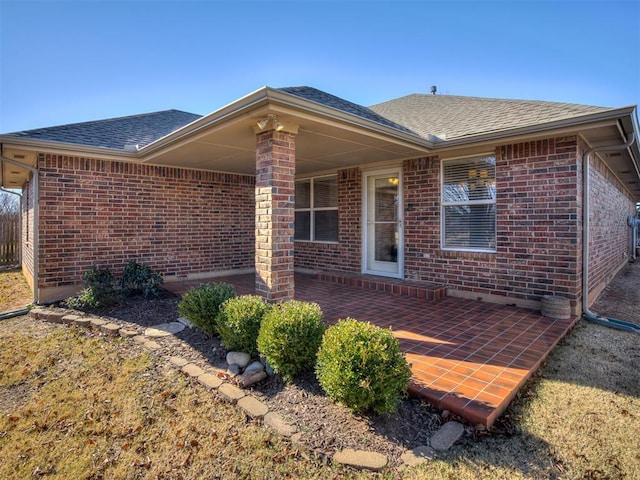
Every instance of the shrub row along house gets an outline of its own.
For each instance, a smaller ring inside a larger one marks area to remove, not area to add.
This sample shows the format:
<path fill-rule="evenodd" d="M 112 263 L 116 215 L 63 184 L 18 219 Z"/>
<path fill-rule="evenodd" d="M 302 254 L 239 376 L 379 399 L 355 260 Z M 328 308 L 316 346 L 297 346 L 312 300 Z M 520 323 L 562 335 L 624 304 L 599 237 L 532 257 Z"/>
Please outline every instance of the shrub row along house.
<path fill-rule="evenodd" d="M 118 271 L 132 258 L 163 273 L 166 281 L 205 278 L 214 275 L 256 272 L 256 292 L 273 301 L 294 297 L 294 271 L 359 274 L 444 284 L 449 295 L 536 308 L 545 293 L 569 297 L 574 315 L 585 309 L 634 252 L 632 230 L 627 223 L 640 196 L 638 133 L 636 107 L 609 108 L 537 101 L 506 100 L 429 94 L 409 95 L 367 108 L 310 87 L 274 88 L 264 87 L 204 117 L 175 110 L 2 134 L 2 186 L 23 189 L 22 257 L 24 270 L 38 302 L 45 303 L 68 297 L 81 287 L 83 272 L 96 265 Z"/>

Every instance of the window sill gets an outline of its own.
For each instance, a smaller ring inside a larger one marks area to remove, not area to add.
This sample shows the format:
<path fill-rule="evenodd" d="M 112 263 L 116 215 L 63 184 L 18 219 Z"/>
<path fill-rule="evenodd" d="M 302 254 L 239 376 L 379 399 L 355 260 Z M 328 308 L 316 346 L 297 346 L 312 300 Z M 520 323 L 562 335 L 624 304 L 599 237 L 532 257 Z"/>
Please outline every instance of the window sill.
<path fill-rule="evenodd" d="M 440 250 L 440 258 L 462 259 L 479 260 L 487 261 L 491 261 L 495 260 L 497 252 L 478 251 L 458 250 Z"/>
<path fill-rule="evenodd" d="M 294 243 L 308 243 L 317 244 L 334 245 L 338 245 L 341 243 L 338 241 L 327 241 L 307 240 L 294 240 Z"/>

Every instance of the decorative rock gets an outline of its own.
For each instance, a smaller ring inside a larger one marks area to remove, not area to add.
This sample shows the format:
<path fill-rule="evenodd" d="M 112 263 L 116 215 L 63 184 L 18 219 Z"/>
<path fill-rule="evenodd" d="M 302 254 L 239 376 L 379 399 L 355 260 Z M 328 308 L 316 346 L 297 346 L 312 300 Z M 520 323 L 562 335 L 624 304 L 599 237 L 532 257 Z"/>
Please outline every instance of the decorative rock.
<path fill-rule="evenodd" d="M 91 318 L 90 321 L 91 326 L 95 328 L 99 329 L 104 325 L 108 323 L 108 322 L 102 319 L 98 318 Z"/>
<path fill-rule="evenodd" d="M 169 358 L 169 362 L 176 367 L 180 368 L 188 364 L 190 362 L 182 357 L 172 356 L 170 357 Z"/>
<path fill-rule="evenodd" d="M 244 352 L 232 352 L 227 352 L 226 360 L 229 365 L 236 364 L 242 369 L 249 365 L 251 359 L 250 355 Z"/>
<path fill-rule="evenodd" d="M 171 323 L 160 324 L 145 330 L 144 335 L 150 337 L 163 337 L 176 334 L 183 330 L 185 327 L 185 325 L 179 322 L 169 322 Z"/>
<path fill-rule="evenodd" d="M 234 377 L 240 374 L 241 370 L 240 366 L 238 364 L 232 363 L 230 365 L 229 363 L 227 370 L 227 374 L 231 376 L 232 377 Z"/>
<path fill-rule="evenodd" d="M 432 448 L 438 451 L 446 451 L 456 442 L 461 438 L 464 433 L 464 426 L 456 421 L 451 421 L 446 423 L 437 431 L 434 434 L 431 438 L 430 443 Z"/>
<path fill-rule="evenodd" d="M 120 336 L 127 338 L 129 338 L 134 337 L 138 335 L 138 332 L 134 330 L 128 329 L 122 328 L 124 329 L 120 329 L 119 332 Z"/>
<path fill-rule="evenodd" d="M 76 326 L 81 327 L 87 328 L 91 326 L 91 319 L 86 317 L 77 317 L 73 322 Z"/>
<path fill-rule="evenodd" d="M 62 323 L 67 324 L 72 324 L 77 319 L 82 318 L 82 317 L 75 315 L 70 314 L 62 317 Z"/>
<path fill-rule="evenodd" d="M 204 374 L 204 372 L 201 368 L 194 364 L 189 363 L 189 364 L 184 365 L 181 369 L 182 372 L 191 377 L 197 378 L 198 377 Z"/>
<path fill-rule="evenodd" d="M 247 415 L 252 418 L 262 419 L 268 412 L 268 407 L 262 402 L 253 397 L 249 396 L 245 396 L 237 401 L 238 406 L 243 410 L 244 410 Z"/>
<path fill-rule="evenodd" d="M 67 315 L 63 312 L 60 312 L 43 310 L 42 312 L 38 314 L 38 318 L 45 321 L 59 324 L 63 323 L 62 318 Z"/>
<path fill-rule="evenodd" d="M 110 336 L 115 337 L 119 335 L 120 326 L 116 324 L 112 323 L 108 323 L 106 324 L 101 326 L 100 329 L 102 333 L 108 336 Z"/>
<path fill-rule="evenodd" d="M 275 373 L 273 369 L 266 360 L 265 358 L 261 357 L 260 360 L 261 362 L 264 366 L 265 370 L 268 375 L 269 376 L 273 376 Z"/>
<path fill-rule="evenodd" d="M 149 341 L 145 341 L 142 345 L 147 348 L 151 350 L 156 350 L 161 348 L 161 347 L 158 343 L 154 341 L 148 340 Z"/>
<path fill-rule="evenodd" d="M 235 386 L 228 383 L 224 383 L 218 388 L 218 392 L 223 399 L 233 404 L 245 396 L 246 396 L 245 392 L 241 389 Z"/>
<path fill-rule="evenodd" d="M 181 323 L 182 324 L 186 327 L 191 328 L 193 328 L 193 324 L 190 321 L 183 317 L 178 317 L 176 321 Z"/>
<path fill-rule="evenodd" d="M 264 423 L 267 427 L 271 428 L 276 431 L 280 435 L 286 437 L 290 437 L 296 433 L 297 431 L 296 427 L 288 423 L 278 414 L 274 412 L 268 412 L 264 417 Z"/>
<path fill-rule="evenodd" d="M 37 307 L 32 309 L 29 311 L 29 316 L 34 319 L 40 319 L 44 318 L 41 315 L 45 313 L 46 309 L 45 309 L 41 307 Z"/>
<path fill-rule="evenodd" d="M 205 373 L 197 377 L 197 380 L 204 386 L 208 389 L 212 390 L 213 389 L 218 389 L 223 383 L 222 379 L 213 374 L 209 373 Z"/>
<path fill-rule="evenodd" d="M 247 374 L 246 372 L 241 375 L 237 378 L 237 385 L 241 388 L 245 388 L 255 384 L 266 379 L 268 375 L 263 369 L 259 371 L 254 371 Z"/>
<path fill-rule="evenodd" d="M 428 461 L 434 459 L 437 454 L 435 450 L 428 446 L 421 445 L 417 447 L 412 450 L 408 450 L 402 454 L 401 459 L 404 464 L 408 466 L 415 466 Z"/>
<path fill-rule="evenodd" d="M 247 374 L 260 371 L 264 371 L 265 369 L 264 365 L 259 361 L 255 361 L 251 363 L 244 369 L 244 370 L 243 374 Z"/>
<path fill-rule="evenodd" d="M 364 469 L 374 471 L 381 471 L 387 464 L 387 457 L 382 454 L 374 452 L 362 451 L 349 449 L 345 449 L 333 455 L 333 460 L 338 463 L 360 469 Z"/>

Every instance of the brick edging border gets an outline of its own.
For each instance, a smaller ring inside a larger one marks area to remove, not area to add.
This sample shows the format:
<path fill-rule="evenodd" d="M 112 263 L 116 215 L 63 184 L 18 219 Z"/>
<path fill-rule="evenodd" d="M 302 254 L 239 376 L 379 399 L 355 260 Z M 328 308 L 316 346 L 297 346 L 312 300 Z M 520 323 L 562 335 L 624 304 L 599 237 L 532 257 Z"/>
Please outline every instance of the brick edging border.
<path fill-rule="evenodd" d="M 260 422 L 275 433 L 296 443 L 300 440 L 301 434 L 294 425 L 289 424 L 280 414 L 270 411 L 268 405 L 228 381 L 225 370 L 212 366 L 203 368 L 181 357 L 166 355 L 158 356 L 188 377 L 199 383 L 207 390 L 218 395 L 222 400 L 237 406 L 249 417 Z M 92 315 L 84 315 L 56 309 L 36 307 L 28 312 L 31 318 L 52 323 L 92 329 L 107 337 L 121 337 L 132 341 L 151 351 L 158 351 L 163 348 L 159 343 L 134 330 Z M 388 456 L 372 451 L 344 449 L 333 454 L 331 461 L 361 470 L 382 471 L 388 464 Z M 438 453 L 431 446 L 421 445 L 411 450 L 406 450 L 401 456 L 399 468 L 415 466 L 434 459 Z M 464 428 L 458 423 L 455 439 L 444 442 L 447 448 L 437 448 L 442 451 L 451 447 L 464 433 Z M 446 426 L 457 422 L 449 422 L 433 435 L 444 432 Z"/>

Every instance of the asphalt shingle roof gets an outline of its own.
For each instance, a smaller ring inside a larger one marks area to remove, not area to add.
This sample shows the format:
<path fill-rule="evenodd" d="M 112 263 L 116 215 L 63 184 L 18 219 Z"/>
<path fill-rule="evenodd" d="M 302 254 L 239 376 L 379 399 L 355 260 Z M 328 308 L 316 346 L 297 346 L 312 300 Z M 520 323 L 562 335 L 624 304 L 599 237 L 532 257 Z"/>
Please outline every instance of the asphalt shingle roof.
<path fill-rule="evenodd" d="M 522 127 L 530 127 L 546 123 L 609 110 L 603 107 L 541 101 L 498 99 L 446 95 L 413 94 L 368 107 L 362 106 L 311 87 L 300 86 L 279 88 L 279 91 L 377 123 L 404 133 L 434 141 L 457 139 Z M 150 113 L 8 133 L 6 136 L 124 150 L 126 145 L 137 145 L 141 148 L 200 118 L 200 115 L 177 110 L 167 110 Z"/>
<path fill-rule="evenodd" d="M 198 119 L 200 115 L 177 110 L 167 110 L 158 112 L 57 126 L 10 133 L 5 135 L 36 140 L 41 140 L 115 149 L 124 150 L 126 145 L 138 145 L 142 147 Z"/>
<path fill-rule="evenodd" d="M 432 134 L 443 140 L 449 140 L 522 127 L 527 127 L 608 110 L 610 108 L 540 101 L 498 99 L 443 95 L 413 94 L 372 106 L 371 110 L 382 116 L 400 124 L 428 140 Z"/>
<path fill-rule="evenodd" d="M 369 108 L 354 103 L 314 88 L 306 86 L 300 86 L 296 87 L 290 87 L 278 88 L 277 90 L 294 95 L 319 104 L 337 109 L 346 113 L 360 117 L 403 132 L 415 135 L 415 132 L 399 123 L 385 117 Z"/>

